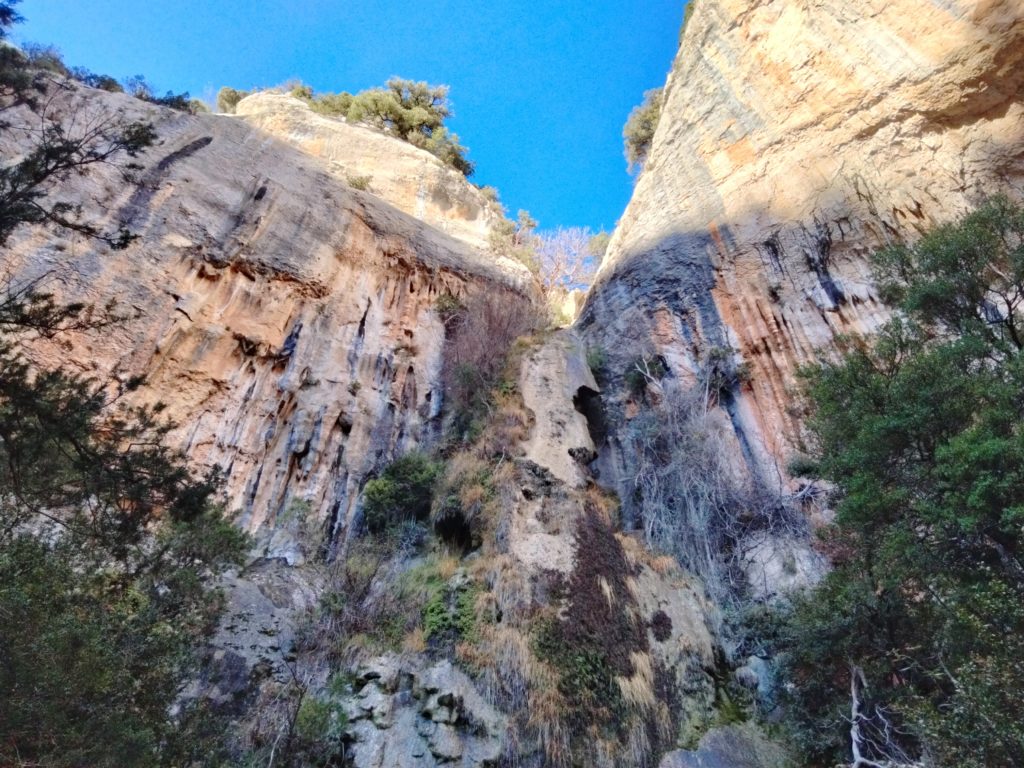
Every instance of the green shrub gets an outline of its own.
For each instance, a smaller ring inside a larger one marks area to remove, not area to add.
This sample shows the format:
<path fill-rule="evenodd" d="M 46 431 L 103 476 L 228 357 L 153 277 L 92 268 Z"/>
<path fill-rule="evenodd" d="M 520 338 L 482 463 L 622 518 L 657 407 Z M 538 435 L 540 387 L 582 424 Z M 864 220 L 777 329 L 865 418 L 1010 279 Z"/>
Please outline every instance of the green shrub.
<path fill-rule="evenodd" d="M 663 94 L 663 89 L 657 88 L 645 92 L 643 103 L 631 111 L 623 130 L 625 153 L 630 171 L 642 168 L 646 161 L 660 119 Z"/>
<path fill-rule="evenodd" d="M 679 42 L 681 43 L 685 36 L 685 33 L 695 10 L 696 0 L 690 0 L 685 4 L 683 19 L 679 34 Z"/>
<path fill-rule="evenodd" d="M 332 709 L 329 703 L 318 699 L 312 696 L 308 696 L 303 699 L 295 719 L 295 728 L 297 736 L 302 739 L 312 741 L 319 741 L 328 737 L 331 726 Z"/>
<path fill-rule="evenodd" d="M 332 93 L 325 93 L 314 97 L 311 102 L 310 106 L 317 113 L 329 116 L 344 118 L 347 114 L 352 105 L 353 98 L 352 94 L 345 92 L 336 94 Z"/>
<path fill-rule="evenodd" d="M 389 465 L 380 476 L 367 482 L 364 491 L 364 509 L 367 528 L 372 532 L 379 533 L 392 526 L 407 520 L 425 520 L 429 515 L 432 502 L 434 486 L 442 470 L 442 465 L 421 453 L 415 452 L 406 455 Z"/>
<path fill-rule="evenodd" d="M 830 538 L 836 567 L 813 592 L 796 601 L 785 626 L 792 728 L 810 757 L 824 765 L 849 758 L 851 687 L 863 704 L 858 720 L 864 756 L 876 763 L 910 763 L 927 754 L 929 764 L 967 768 L 1024 764 L 1024 726 L 1017 712 L 1024 693 L 1024 574 L 1019 557 L 1024 548 L 1024 430 L 1020 399 L 1024 388 L 1024 322 L 1018 297 L 1024 295 L 1024 209 L 997 198 L 959 221 L 935 229 L 913 245 L 887 249 L 873 258 L 880 289 L 900 313 L 870 341 L 846 342 L 840 359 L 818 364 L 802 372 L 814 411 L 811 421 L 821 476 L 841 488 Z"/>
<path fill-rule="evenodd" d="M 365 191 L 369 190 L 372 179 L 371 175 L 350 175 L 346 176 L 347 183 L 353 188 L 361 191 Z"/>
<path fill-rule="evenodd" d="M 439 295 L 435 302 L 435 309 L 442 320 L 446 325 L 457 317 L 465 308 L 461 300 L 457 297 L 449 293 Z"/>
<path fill-rule="evenodd" d="M 589 646 L 576 647 L 567 642 L 558 619 L 546 619 L 538 623 L 532 636 L 532 649 L 538 658 L 551 664 L 559 673 L 559 690 L 577 712 L 577 717 L 585 717 L 589 711 L 599 708 L 606 708 L 617 716 L 622 716 L 624 707 L 621 691 L 615 681 L 613 670 L 604 653 L 598 648 Z"/>
<path fill-rule="evenodd" d="M 288 753 L 285 761 L 306 766 L 327 766 L 338 765 L 337 761 L 344 752 L 342 737 L 348 724 L 348 718 L 342 705 L 331 697 L 329 691 L 319 694 L 308 692 L 303 696 L 294 718 L 294 731 L 291 743 L 286 745 Z"/>
<path fill-rule="evenodd" d="M 817 477 L 820 473 L 820 465 L 818 461 L 813 458 L 800 454 L 791 457 L 787 464 L 787 473 L 792 477 Z"/>
<path fill-rule="evenodd" d="M 158 96 L 152 85 L 141 75 L 136 75 L 125 79 L 124 84 L 124 91 L 135 98 L 149 103 L 185 112 L 193 112 L 193 102 L 188 92 L 175 93 L 169 90 L 162 96 Z"/>
<path fill-rule="evenodd" d="M 372 88 L 353 95 L 346 92 L 315 95 L 308 86 L 300 86 L 292 91 L 294 95 L 309 102 L 312 109 L 321 114 L 342 118 L 353 124 L 363 123 L 393 135 L 430 152 L 447 164 L 467 176 L 473 175 L 474 166 L 465 156 L 468 150 L 460 144 L 458 136 L 448 130 L 444 123 L 452 114 L 447 85 L 436 85 L 399 78 L 390 78 L 384 87 Z"/>
<path fill-rule="evenodd" d="M 29 43 L 22 46 L 22 53 L 27 57 L 29 66 L 35 69 L 43 70 L 61 76 L 71 76 L 72 74 L 65 65 L 62 55 L 56 47 Z"/>
<path fill-rule="evenodd" d="M 538 223 L 526 210 L 519 210 L 515 222 L 504 218 L 493 227 L 489 235 L 489 246 L 496 255 L 516 260 L 523 264 L 535 275 L 539 274 L 541 265 L 537 250 L 539 243 L 535 233 Z"/>
<path fill-rule="evenodd" d="M 289 94 L 295 98 L 306 101 L 312 101 L 314 97 L 314 93 L 311 86 L 301 83 L 297 83 L 289 90 Z"/>
<path fill-rule="evenodd" d="M 588 249 L 590 256 L 595 260 L 595 268 L 601 264 L 606 254 L 611 238 L 611 234 L 603 230 L 592 236 L 588 243 Z"/>
<path fill-rule="evenodd" d="M 448 584 L 435 591 L 423 608 L 422 617 L 425 640 L 445 639 L 453 642 L 462 641 L 473 643 L 478 639 L 476 600 L 480 590 L 479 586 L 472 582 L 466 581 L 456 585 Z"/>
<path fill-rule="evenodd" d="M 217 110 L 222 113 L 232 114 L 235 112 L 237 105 L 241 100 L 255 92 L 251 91 L 238 90 L 225 86 L 218 92 L 216 101 L 217 105 Z"/>
<path fill-rule="evenodd" d="M 115 78 L 105 75 L 96 74 L 83 67 L 75 67 L 71 69 L 71 77 L 89 87 L 114 93 L 123 93 L 124 88 Z"/>

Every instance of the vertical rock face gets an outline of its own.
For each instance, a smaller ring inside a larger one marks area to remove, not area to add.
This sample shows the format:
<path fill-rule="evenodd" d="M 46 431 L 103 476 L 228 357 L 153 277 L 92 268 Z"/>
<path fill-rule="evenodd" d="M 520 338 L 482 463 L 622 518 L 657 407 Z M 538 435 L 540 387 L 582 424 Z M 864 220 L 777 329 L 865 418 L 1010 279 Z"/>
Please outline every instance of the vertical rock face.
<path fill-rule="evenodd" d="M 242 99 L 235 112 L 247 122 L 321 160 L 325 171 L 349 184 L 356 183 L 406 213 L 458 239 L 479 247 L 486 247 L 491 227 L 501 219 L 500 210 L 462 175 L 425 150 L 395 139 L 365 126 L 351 125 L 341 119 L 317 115 L 305 102 L 286 94 L 263 92 Z"/>
<path fill-rule="evenodd" d="M 800 440 L 798 414 L 793 414 L 795 368 L 828 352 L 837 334 L 870 332 L 888 317 L 872 286 L 866 256 L 873 250 L 959 215 L 989 194 L 1020 195 L 1024 178 L 1024 10 L 1018 0 L 887 0 L 800 2 L 780 0 L 698 0 L 667 83 L 662 117 L 646 164 L 579 322 L 591 344 L 607 350 L 613 369 L 624 371 L 639 354 L 659 356 L 674 375 L 689 379 L 707 375 L 710 362 L 727 359 L 729 369 L 742 372 L 720 399 L 750 460 L 764 467 L 784 458 Z"/>
<path fill-rule="evenodd" d="M 448 490 L 464 532 L 447 542 L 453 551 L 478 547 L 442 577 L 442 601 L 433 605 L 450 625 L 472 608 L 466 638 L 452 625 L 431 641 L 419 609 L 389 654 L 368 643 L 340 697 L 347 725 L 342 750 L 361 768 L 407 765 L 652 765 L 666 751 L 665 765 L 779 764 L 739 727 L 706 736 L 729 660 L 718 611 L 697 579 L 620 529 L 618 503 L 591 483 L 596 449 L 603 478 L 619 482 L 624 527 L 633 529 L 631 463 L 620 438 L 644 405 L 682 389 L 661 374 L 705 387 L 701 403 L 722 406 L 700 423 L 746 466 L 768 470 L 800 440 L 799 423 L 789 410 L 796 366 L 829 352 L 837 333 L 871 331 L 888 317 L 869 280 L 867 253 L 957 214 L 994 191 L 1018 196 L 1024 183 L 1024 16 L 1019 0 L 699 0 L 670 79 L 654 147 L 576 328 L 547 335 L 525 350 L 516 394 L 490 414 L 496 432 L 450 460 L 471 479 Z M 285 653 L 295 651 L 296 623 L 343 581 L 313 555 L 341 550 L 359 515 L 359 495 L 367 477 L 401 453 L 430 443 L 440 430 L 446 326 L 436 310 L 438 298 L 532 302 L 530 277 L 521 266 L 482 254 L 489 223 L 485 200 L 433 157 L 383 136 L 319 116 L 289 97 L 261 95 L 242 102 L 242 118 L 182 115 L 119 96 L 79 88 L 53 99 L 45 119 L 92 126 L 113 116 L 153 121 L 161 144 L 145 153 L 130 183 L 113 167 L 71 180 L 59 195 L 93 221 L 126 226 L 140 237 L 124 252 L 41 229 L 21 231 L 2 256 L 15 281 L 40 277 L 57 296 L 102 304 L 113 297 L 130 320 L 101 334 L 71 335 L 33 349 L 40 363 L 69 365 L 96 377 L 146 375 L 143 401 L 164 401 L 178 428 L 172 437 L 198 465 L 225 468 L 228 506 L 261 541 L 264 555 L 231 579 L 229 617 L 214 639 L 215 697 L 240 702 L 256 667 L 275 668 L 286 685 Z M 747 563 L 769 586 L 804 571 L 801 550 L 764 540 Z M 357 605 L 369 616 L 390 584 L 381 576 Z M 390 564 L 397 580 L 425 564 L 399 551 Z M 3 132 L 0 153 L 13 158 L 25 150 L 16 132 Z M 766 680 L 752 656 L 743 668 L 750 687 Z M 323 688 L 340 670 L 325 664 L 311 680 Z M 605 357 L 599 388 L 584 361 Z M 581 707 L 580 690 L 616 706 Z M 369 193 L 353 190 L 348 178 L 370 175 Z M 678 447 L 658 442 L 659 461 Z M 640 387 L 623 385 L 631 367 Z"/>
<path fill-rule="evenodd" d="M 226 472 L 229 507 L 247 529 L 265 533 L 272 553 L 298 560 L 310 554 L 297 541 L 338 543 L 356 513 L 356 498 L 367 475 L 398 454 L 430 440 L 440 427 L 444 327 L 434 308 L 439 295 L 464 298 L 478 292 L 529 301 L 528 276 L 520 266 L 488 256 L 337 180 L 317 161 L 232 117 L 182 115 L 123 97 L 82 88 L 55 98 L 46 117 L 72 127 L 117 118 L 153 121 L 160 143 L 143 156 L 131 184 L 113 167 L 71 181 L 61 198 L 82 205 L 87 220 L 125 226 L 140 237 L 125 251 L 108 251 L 95 243 L 44 230 L 25 231 L 5 255 L 5 265 L 18 280 L 50 273 L 45 286 L 61 295 L 102 305 L 112 298 L 131 320 L 106 332 L 65 338 L 62 346 L 41 344 L 37 352 L 42 362 L 68 363 L 91 375 L 147 376 L 143 399 L 168 403 L 168 414 L 179 426 L 174 438 L 198 466 L 220 465 Z M 16 131 L 4 135 L 4 155 L 19 154 Z"/>

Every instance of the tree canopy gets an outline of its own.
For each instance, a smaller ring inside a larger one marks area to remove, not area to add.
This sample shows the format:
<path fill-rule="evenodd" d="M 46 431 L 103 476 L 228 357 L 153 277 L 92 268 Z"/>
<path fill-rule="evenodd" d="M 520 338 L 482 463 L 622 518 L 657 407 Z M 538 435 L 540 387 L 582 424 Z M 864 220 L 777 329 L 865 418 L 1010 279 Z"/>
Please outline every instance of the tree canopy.
<path fill-rule="evenodd" d="M 897 315 L 874 340 L 848 339 L 841 360 L 819 364 L 805 371 L 821 475 L 839 487 L 836 524 L 827 541 L 837 566 L 820 587 L 797 602 L 787 624 L 792 710 L 800 738 L 818 766 L 854 756 L 889 766 L 915 764 L 925 756 L 937 766 L 1024 765 L 1024 727 L 1018 713 L 1024 690 L 1024 373 L 1021 332 L 1021 303 L 1024 299 L 1024 209 L 998 198 L 957 222 L 937 228 L 914 245 L 893 247 L 875 256 L 882 294 L 898 308 Z"/>
<path fill-rule="evenodd" d="M 173 719 L 169 711 L 187 675 L 191 673 L 221 605 L 210 579 L 243 555 L 244 539 L 213 502 L 218 485 L 217 473 L 195 476 L 182 454 L 169 447 L 162 407 L 144 408 L 127 404 L 141 380 L 88 379 L 66 370 L 42 368 L 31 363 L 30 345 L 42 337 L 94 330 L 122 320 L 113 309 L 59 302 L 45 291 L 45 278 L 23 281 L 9 276 L 0 288 L 0 763 L 6 765 L 89 766 L 144 766 L 187 763 L 206 752 L 191 736 L 208 721 L 191 717 L 189 708 Z M 65 178 L 140 152 L 155 140 L 151 126 L 112 120 L 88 123 L 81 131 L 52 124 L 25 154 L 0 166 L 0 258 L 6 261 L 5 243 L 19 228 L 42 225 L 68 228 L 119 248 L 131 240 L 130 232 L 107 233 L 57 198 Z M 0 31 L 15 20 L 8 4 L 0 8 Z M 41 94 L 51 85 L 30 78 L 19 84 Z M 0 110 L 20 97 L 6 91 Z M 28 118 L 34 126 L 49 116 L 32 113 Z"/>
<path fill-rule="evenodd" d="M 384 87 L 371 88 L 353 95 L 347 92 L 315 95 L 308 86 L 298 86 L 291 91 L 293 95 L 308 101 L 314 110 L 323 114 L 345 118 L 348 122 L 366 124 L 427 150 L 466 176 L 472 175 L 475 166 L 464 156 L 468 150 L 460 144 L 458 136 L 448 130 L 444 123 L 453 113 L 449 97 L 449 86 L 429 84 L 425 82 L 394 77 L 389 79 Z"/>

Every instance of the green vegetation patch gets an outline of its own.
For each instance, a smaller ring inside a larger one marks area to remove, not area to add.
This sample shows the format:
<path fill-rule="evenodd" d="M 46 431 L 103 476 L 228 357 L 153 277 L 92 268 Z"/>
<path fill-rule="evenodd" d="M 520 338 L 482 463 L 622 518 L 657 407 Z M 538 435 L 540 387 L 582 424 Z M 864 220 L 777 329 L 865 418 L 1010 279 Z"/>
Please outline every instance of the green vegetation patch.
<path fill-rule="evenodd" d="M 955 223 L 939 227 L 912 246 L 897 246 L 874 256 L 881 291 L 898 313 L 872 340 L 848 340 L 840 360 L 813 365 L 803 373 L 814 413 L 810 422 L 817 447 L 814 470 L 839 487 L 836 522 L 823 540 L 836 566 L 819 587 L 794 602 L 785 622 L 781 644 L 788 660 L 790 726 L 805 754 L 819 765 L 847 759 L 851 749 L 850 711 L 854 698 L 859 708 L 855 723 L 861 754 L 877 763 L 910 763 L 925 755 L 936 765 L 972 767 L 1024 764 L 1024 724 L 1017 713 L 1024 693 L 1024 432 L 1024 316 L 1024 208 L 997 198 Z"/>
<path fill-rule="evenodd" d="M 371 532 L 379 533 L 391 526 L 410 520 L 424 521 L 429 515 L 435 484 L 442 470 L 441 464 L 422 453 L 413 452 L 398 459 L 388 466 L 379 477 L 368 481 L 364 489 L 364 509 L 366 525 Z"/>

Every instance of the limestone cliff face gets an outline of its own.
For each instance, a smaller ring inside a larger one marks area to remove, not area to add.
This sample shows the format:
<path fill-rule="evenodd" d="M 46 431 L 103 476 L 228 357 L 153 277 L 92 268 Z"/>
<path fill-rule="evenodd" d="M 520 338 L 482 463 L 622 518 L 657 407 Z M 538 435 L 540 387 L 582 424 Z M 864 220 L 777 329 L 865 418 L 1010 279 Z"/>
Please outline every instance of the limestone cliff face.
<path fill-rule="evenodd" d="M 1024 180 L 1024 8 L 1018 0 L 890 0 L 795 2 L 791 0 L 694 0 L 697 4 L 666 86 L 663 114 L 647 161 L 579 322 L 592 344 L 608 350 L 614 370 L 623 371 L 639 354 L 659 355 L 675 376 L 697 379 L 715 361 L 748 371 L 721 398 L 748 459 L 763 466 L 784 458 L 800 442 L 799 414 L 792 412 L 795 368 L 829 352 L 837 333 L 870 332 L 888 317 L 872 286 L 866 256 L 873 250 L 956 216 L 996 191 L 1019 196 Z M 616 455 L 613 435 L 611 463 L 629 462 Z"/>
<path fill-rule="evenodd" d="M 408 214 L 458 239 L 479 247 L 486 247 L 491 227 L 501 219 L 501 213 L 483 194 L 462 175 L 428 152 L 364 126 L 351 125 L 340 119 L 318 115 L 304 102 L 289 95 L 262 91 L 244 99 L 237 106 L 236 113 L 247 122 L 323 161 L 326 172 L 346 182 L 362 177 L 368 183 L 367 190 Z"/>
<path fill-rule="evenodd" d="M 60 199 L 82 204 L 86 220 L 125 225 L 140 237 L 126 251 L 112 251 L 62 232 L 25 231 L 4 256 L 4 265 L 18 280 L 50 273 L 46 286 L 60 295 L 102 304 L 113 298 L 131 320 L 106 332 L 77 335 L 38 349 L 40 361 L 67 363 L 91 375 L 147 375 L 143 400 L 163 400 L 178 428 L 173 437 L 198 466 L 221 465 L 227 474 L 228 507 L 247 529 L 262 533 L 271 553 L 298 560 L 311 554 L 298 541 L 340 543 L 355 513 L 358 495 L 366 475 L 400 453 L 431 440 L 439 430 L 443 391 L 440 379 L 445 332 L 434 303 L 443 293 L 462 298 L 481 292 L 519 302 L 529 300 L 528 275 L 515 263 L 498 261 L 337 180 L 323 161 L 314 159 L 234 117 L 187 115 L 153 107 L 126 97 L 80 88 L 54 98 L 46 117 L 74 128 L 113 119 L 153 121 L 160 143 L 143 156 L 130 184 L 112 167 L 70 180 Z M 1 139 L 4 156 L 17 156 L 20 132 L 10 131 Z"/>

